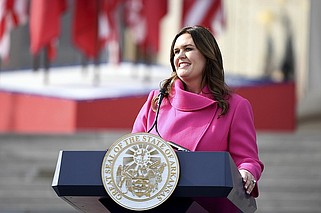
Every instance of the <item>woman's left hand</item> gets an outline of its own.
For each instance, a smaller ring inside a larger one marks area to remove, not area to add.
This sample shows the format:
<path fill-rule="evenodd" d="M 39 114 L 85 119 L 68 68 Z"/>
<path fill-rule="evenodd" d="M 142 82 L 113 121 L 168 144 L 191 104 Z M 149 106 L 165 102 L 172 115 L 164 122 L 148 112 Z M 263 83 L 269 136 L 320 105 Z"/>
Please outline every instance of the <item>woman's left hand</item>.
<path fill-rule="evenodd" d="M 256 184 L 256 181 L 254 177 L 249 171 L 243 169 L 239 170 L 239 171 L 241 175 L 243 180 L 244 186 L 245 189 L 247 194 L 251 194 L 251 193 L 254 188 Z"/>

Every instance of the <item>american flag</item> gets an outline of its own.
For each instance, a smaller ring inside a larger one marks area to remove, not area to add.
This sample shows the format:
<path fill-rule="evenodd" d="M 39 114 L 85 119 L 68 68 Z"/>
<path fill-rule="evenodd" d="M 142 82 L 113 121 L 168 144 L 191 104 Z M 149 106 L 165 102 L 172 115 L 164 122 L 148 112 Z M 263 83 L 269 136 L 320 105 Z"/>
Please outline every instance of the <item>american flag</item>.
<path fill-rule="evenodd" d="M 1 0 L 0 3 L 0 58 L 5 61 L 9 60 L 10 40 L 10 33 L 13 28 L 19 26 L 17 25 L 25 24 L 27 21 L 27 5 L 28 1 L 24 0 Z"/>
<path fill-rule="evenodd" d="M 226 21 L 225 18 L 225 14 L 223 4 L 223 0 L 183 0 L 183 6 L 182 25 L 184 26 L 201 25 L 208 28 L 212 31 L 214 35 L 220 34 L 224 30 Z"/>

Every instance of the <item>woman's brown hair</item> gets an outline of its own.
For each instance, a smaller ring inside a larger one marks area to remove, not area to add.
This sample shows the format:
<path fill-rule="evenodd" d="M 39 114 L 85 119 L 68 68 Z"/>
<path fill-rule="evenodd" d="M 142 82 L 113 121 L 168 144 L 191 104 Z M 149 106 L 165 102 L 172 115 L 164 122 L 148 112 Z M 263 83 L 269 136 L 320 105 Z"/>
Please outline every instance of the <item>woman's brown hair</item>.
<path fill-rule="evenodd" d="M 174 82 L 178 77 L 175 67 L 174 60 L 174 46 L 178 37 L 186 33 L 190 34 L 194 42 L 197 49 L 205 56 L 206 60 L 205 70 L 204 70 L 202 79 L 202 83 L 201 87 L 207 86 L 211 94 L 213 94 L 213 99 L 218 102 L 218 106 L 222 109 L 220 116 L 226 114 L 229 108 L 228 99 L 230 95 L 230 89 L 226 84 L 224 78 L 224 72 L 222 56 L 218 45 L 212 33 L 207 29 L 201 26 L 193 26 L 189 27 L 185 27 L 177 34 L 172 42 L 170 52 L 170 63 L 172 68 L 172 72 L 171 77 L 162 81 L 160 87 L 165 90 L 165 97 L 169 95 Z M 158 97 L 156 97 L 153 102 L 153 105 L 156 106 Z"/>

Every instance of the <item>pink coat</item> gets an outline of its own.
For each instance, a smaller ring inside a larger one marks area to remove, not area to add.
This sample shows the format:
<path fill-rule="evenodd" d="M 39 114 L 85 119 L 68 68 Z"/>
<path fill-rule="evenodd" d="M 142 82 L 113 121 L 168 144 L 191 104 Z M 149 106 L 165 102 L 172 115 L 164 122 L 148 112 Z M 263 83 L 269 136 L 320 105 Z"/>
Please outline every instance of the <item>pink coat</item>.
<path fill-rule="evenodd" d="M 258 149 L 256 141 L 256 133 L 254 125 L 253 114 L 250 102 L 237 94 L 232 94 L 229 100 L 230 108 L 226 115 L 219 117 L 220 109 L 215 101 L 206 93 L 209 90 L 205 87 L 200 95 L 185 91 L 182 82 L 176 79 L 171 95 L 168 99 L 164 98 L 159 114 L 158 121 L 158 129 L 161 136 L 165 140 L 174 142 L 193 151 L 228 151 L 239 169 L 244 169 L 250 171 L 254 176 L 256 180 L 259 180 L 264 167 L 262 162 L 258 159 Z M 141 109 L 135 121 L 132 132 L 147 132 L 153 124 L 156 113 L 152 110 L 151 105 L 153 97 L 158 95 L 158 91 L 154 90 L 149 95 L 147 100 Z M 258 196 L 258 190 L 256 186 L 252 193 L 253 196 Z M 150 132 L 157 135 L 155 128 Z"/>

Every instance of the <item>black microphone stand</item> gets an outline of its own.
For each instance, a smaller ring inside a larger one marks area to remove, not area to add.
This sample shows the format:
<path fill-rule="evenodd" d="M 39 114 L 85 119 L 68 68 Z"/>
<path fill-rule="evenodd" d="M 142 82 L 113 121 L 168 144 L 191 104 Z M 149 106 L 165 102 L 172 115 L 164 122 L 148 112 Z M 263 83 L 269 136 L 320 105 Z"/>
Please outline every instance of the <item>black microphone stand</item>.
<path fill-rule="evenodd" d="M 157 107 L 155 119 L 153 124 L 149 130 L 148 133 L 155 127 L 155 131 L 157 132 L 158 136 L 162 138 L 158 130 L 157 124 L 159 113 L 160 108 L 162 101 L 165 96 L 165 89 L 161 87 L 158 99 L 158 105 Z M 176 150 L 178 151 L 182 151 L 189 152 L 190 150 L 171 141 L 165 141 L 168 143 Z"/>

